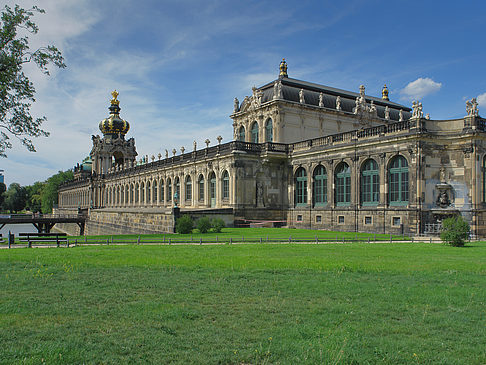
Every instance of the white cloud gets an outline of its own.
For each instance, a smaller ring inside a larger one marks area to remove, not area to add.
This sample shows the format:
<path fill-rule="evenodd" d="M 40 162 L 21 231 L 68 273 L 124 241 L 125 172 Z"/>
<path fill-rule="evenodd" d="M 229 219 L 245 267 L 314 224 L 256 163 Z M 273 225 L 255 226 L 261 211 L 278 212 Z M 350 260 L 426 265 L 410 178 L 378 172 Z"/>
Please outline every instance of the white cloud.
<path fill-rule="evenodd" d="M 409 83 L 401 92 L 405 99 L 421 99 L 426 96 L 433 93 L 437 92 L 441 88 L 442 84 L 434 81 L 430 78 L 419 78 L 416 80 Z"/>
<path fill-rule="evenodd" d="M 485 93 L 478 95 L 477 98 L 478 104 L 483 107 L 486 107 L 486 91 Z"/>

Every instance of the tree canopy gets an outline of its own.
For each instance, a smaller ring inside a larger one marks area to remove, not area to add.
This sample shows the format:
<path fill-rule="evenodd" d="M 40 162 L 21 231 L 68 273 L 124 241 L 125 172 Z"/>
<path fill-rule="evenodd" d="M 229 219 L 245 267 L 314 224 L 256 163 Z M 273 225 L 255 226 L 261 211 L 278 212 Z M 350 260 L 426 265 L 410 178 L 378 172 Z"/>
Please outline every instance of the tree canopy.
<path fill-rule="evenodd" d="M 48 65 L 52 64 L 60 68 L 65 68 L 65 63 L 60 51 L 54 46 L 50 45 L 33 50 L 30 49 L 28 36 L 19 36 L 18 31 L 22 30 L 35 35 L 38 31 L 38 27 L 31 19 L 35 13 L 44 13 L 44 10 L 35 6 L 30 9 L 24 9 L 17 5 L 13 9 L 6 5 L 1 13 L 0 34 L 0 157 L 6 157 L 6 150 L 12 148 L 11 137 L 17 138 L 30 151 L 36 151 L 31 137 L 49 136 L 49 133 L 41 129 L 42 124 L 47 118 L 43 116 L 35 118 L 31 116 L 30 109 L 31 105 L 35 100 L 34 96 L 36 91 L 33 84 L 23 72 L 23 65 L 32 62 L 37 65 L 42 73 L 49 75 Z"/>

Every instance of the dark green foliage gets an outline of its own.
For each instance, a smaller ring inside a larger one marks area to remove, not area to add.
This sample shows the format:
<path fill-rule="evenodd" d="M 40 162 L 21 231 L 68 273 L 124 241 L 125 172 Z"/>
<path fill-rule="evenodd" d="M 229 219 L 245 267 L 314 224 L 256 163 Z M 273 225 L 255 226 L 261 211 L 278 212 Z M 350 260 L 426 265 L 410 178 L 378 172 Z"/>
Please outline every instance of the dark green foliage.
<path fill-rule="evenodd" d="M 193 226 L 193 222 L 190 216 L 186 214 L 181 217 L 177 219 L 176 226 L 176 232 L 182 234 L 187 234 L 192 232 Z"/>
<path fill-rule="evenodd" d="M 468 223 L 462 216 L 458 215 L 458 216 L 445 219 L 442 223 L 443 224 L 443 228 L 440 236 L 443 242 L 445 242 L 450 245 L 458 247 L 460 246 L 464 246 L 465 242 L 468 238 L 470 233 L 470 227 Z"/>
<path fill-rule="evenodd" d="M 58 188 L 61 183 L 68 181 L 73 180 L 73 172 L 70 170 L 64 172 L 59 170 L 58 174 L 54 175 L 47 179 L 41 193 L 42 209 L 42 213 L 52 213 L 53 204 L 58 204 Z"/>
<path fill-rule="evenodd" d="M 219 218 L 216 218 L 211 221 L 211 223 L 213 232 L 218 233 L 220 233 L 225 226 L 225 223 L 223 219 Z"/>
<path fill-rule="evenodd" d="M 18 183 L 11 183 L 5 195 L 4 208 L 11 212 L 18 212 L 25 209 L 26 204 L 28 196 L 27 195 L 27 191 L 25 187 L 21 187 Z"/>
<path fill-rule="evenodd" d="M 34 184 L 26 187 L 28 199 L 27 197 L 26 208 L 26 209 L 32 212 L 40 212 L 42 209 L 42 191 L 45 187 L 45 183 L 39 182 L 35 182 Z"/>
<path fill-rule="evenodd" d="M 0 34 L 0 126 L 2 130 L 0 134 L 0 156 L 6 157 L 5 151 L 12 147 L 9 137 L 15 137 L 30 151 L 36 150 L 30 137 L 48 136 L 47 132 L 41 129 L 41 125 L 46 119 L 45 117 L 33 118 L 30 113 L 31 104 L 35 101 L 35 88 L 23 71 L 24 63 L 33 63 L 45 74 L 49 75 L 48 65 L 52 64 L 60 68 L 66 67 L 60 51 L 52 45 L 35 50 L 31 50 L 29 46 L 29 40 L 27 36 L 20 37 L 17 33 L 19 28 L 25 33 L 37 34 L 38 28 L 31 19 L 35 12 L 44 14 L 44 10 L 35 6 L 27 11 L 16 4 L 13 9 L 6 5 L 1 13 Z"/>
<path fill-rule="evenodd" d="M 211 223 L 208 217 L 203 217 L 199 219 L 196 224 L 196 228 L 198 229 L 200 233 L 206 233 L 210 230 L 211 226 Z"/>
<path fill-rule="evenodd" d="M 4 208 L 3 206 L 5 198 L 5 193 L 7 189 L 5 184 L 4 183 L 0 183 L 0 210 L 3 210 Z"/>

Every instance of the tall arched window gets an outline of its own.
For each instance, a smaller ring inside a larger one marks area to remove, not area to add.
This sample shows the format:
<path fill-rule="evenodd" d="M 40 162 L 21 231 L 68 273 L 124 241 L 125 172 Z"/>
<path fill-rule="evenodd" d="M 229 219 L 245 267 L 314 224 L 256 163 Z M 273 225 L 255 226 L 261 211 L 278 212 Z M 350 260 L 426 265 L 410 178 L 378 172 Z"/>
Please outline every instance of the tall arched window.
<path fill-rule="evenodd" d="M 337 167 L 335 171 L 335 195 L 336 205 L 341 206 L 350 204 L 351 188 L 350 168 L 345 162 L 341 162 Z"/>
<path fill-rule="evenodd" d="M 322 165 L 318 165 L 314 170 L 313 179 L 313 198 L 315 206 L 320 206 L 324 205 L 327 201 L 327 174 L 326 170 Z"/>
<path fill-rule="evenodd" d="M 402 156 L 395 156 L 391 161 L 389 167 L 389 199 L 390 205 L 407 205 L 409 197 L 409 191 L 408 164 L 406 159 Z"/>
<path fill-rule="evenodd" d="M 179 203 L 181 199 L 180 190 L 180 181 L 179 177 L 176 177 L 174 180 L 174 195 L 178 194 L 177 195 L 177 199 L 179 200 Z"/>
<path fill-rule="evenodd" d="M 141 182 L 140 187 L 140 202 L 141 204 L 145 204 L 146 200 L 144 199 L 146 198 L 145 191 L 145 183 L 143 182 Z"/>
<path fill-rule="evenodd" d="M 168 202 L 172 201 L 172 185 L 171 180 L 169 177 L 167 180 L 167 200 Z"/>
<path fill-rule="evenodd" d="M 131 184 L 130 193 L 130 203 L 133 205 L 135 201 L 135 188 L 133 184 Z"/>
<path fill-rule="evenodd" d="M 246 138 L 245 133 L 245 128 L 244 126 L 240 126 L 239 131 L 238 129 L 238 133 L 237 140 L 240 141 L 245 141 Z"/>
<path fill-rule="evenodd" d="M 257 122 L 255 122 L 252 124 L 251 131 L 251 142 L 255 143 L 259 143 L 258 134 L 259 127 Z"/>
<path fill-rule="evenodd" d="M 379 202 L 379 175 L 378 166 L 375 160 L 369 158 L 363 165 L 361 172 L 361 178 L 360 182 L 361 188 L 361 202 L 363 206 L 370 205 L 377 205 Z"/>
<path fill-rule="evenodd" d="M 160 187 L 159 198 L 159 202 L 163 203 L 165 198 L 164 180 L 162 178 L 160 181 Z"/>
<path fill-rule="evenodd" d="M 204 183 L 204 177 L 202 174 L 199 176 L 198 183 L 198 200 L 200 201 L 204 201 L 204 190 L 205 192 Z"/>
<path fill-rule="evenodd" d="M 214 172 L 212 172 L 209 176 L 209 195 L 211 207 L 215 207 L 216 205 L 216 176 Z"/>
<path fill-rule="evenodd" d="M 119 205 L 120 203 L 120 186 L 117 186 L 116 191 L 116 204 Z"/>
<path fill-rule="evenodd" d="M 486 154 L 483 159 L 482 168 L 482 190 L 483 188 L 482 195 L 482 201 L 485 202 L 486 202 Z"/>
<path fill-rule="evenodd" d="M 157 182 L 155 179 L 152 184 L 152 197 L 154 204 L 156 204 L 158 199 L 157 194 Z"/>
<path fill-rule="evenodd" d="M 223 172 L 222 179 L 222 196 L 223 200 L 228 200 L 229 198 L 229 175 L 227 171 L 226 170 Z"/>
<path fill-rule="evenodd" d="M 151 204 L 151 185 L 150 181 L 147 181 L 146 190 L 146 204 Z"/>
<path fill-rule="evenodd" d="M 188 175 L 186 176 L 185 185 L 185 200 L 189 202 L 192 201 L 192 181 L 190 175 Z"/>
<path fill-rule="evenodd" d="M 139 185 L 137 182 L 135 185 L 135 203 L 137 203 L 138 205 L 139 201 Z"/>
<path fill-rule="evenodd" d="M 129 188 L 130 190 L 128 183 L 125 187 L 125 205 L 128 205 L 130 201 L 129 196 Z"/>
<path fill-rule="evenodd" d="M 268 118 L 265 124 L 265 141 L 268 142 L 273 142 L 273 123 L 271 118 Z"/>
<path fill-rule="evenodd" d="M 295 175 L 295 202 L 296 206 L 302 206 L 307 204 L 307 175 L 306 171 L 303 167 L 299 167 L 296 172 Z"/>

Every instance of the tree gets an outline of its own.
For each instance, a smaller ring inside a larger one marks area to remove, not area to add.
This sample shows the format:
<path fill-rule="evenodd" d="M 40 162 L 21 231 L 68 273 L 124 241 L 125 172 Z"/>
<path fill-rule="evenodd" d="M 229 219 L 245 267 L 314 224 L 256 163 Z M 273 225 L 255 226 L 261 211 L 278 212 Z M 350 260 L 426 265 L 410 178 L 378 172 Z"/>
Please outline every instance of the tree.
<path fill-rule="evenodd" d="M 176 223 L 176 232 L 182 234 L 187 234 L 192 232 L 193 228 L 193 222 L 190 216 L 186 214 L 179 218 Z"/>
<path fill-rule="evenodd" d="M 27 201 L 27 192 L 25 187 L 21 187 L 18 183 L 13 183 L 9 185 L 6 195 L 4 204 L 5 208 L 11 212 L 18 212 L 24 209 Z"/>
<path fill-rule="evenodd" d="M 35 88 L 23 71 L 23 65 L 32 62 L 37 65 L 42 73 L 49 75 L 48 65 L 53 64 L 61 69 L 65 67 L 64 60 L 59 50 L 54 46 L 42 47 L 34 51 L 30 50 L 28 36 L 19 36 L 17 32 L 21 29 L 31 34 L 37 34 L 38 28 L 31 19 L 35 12 L 44 14 L 44 10 L 35 6 L 28 10 L 22 8 L 16 5 L 13 9 L 6 5 L 1 13 L 0 34 L 0 156 L 6 157 L 6 150 L 13 147 L 10 140 L 12 136 L 20 140 L 30 152 L 36 150 L 30 137 L 48 136 L 49 133 L 41 129 L 41 125 L 47 117 L 33 118 L 30 113 L 31 103 L 35 102 Z"/>
<path fill-rule="evenodd" d="M 468 238 L 470 233 L 470 227 L 468 223 L 462 216 L 458 215 L 459 216 L 444 219 L 442 223 L 443 227 L 440 236 L 442 241 L 447 243 L 452 246 L 464 246 L 465 242 Z"/>
<path fill-rule="evenodd" d="M 35 182 L 34 184 L 26 187 L 27 193 L 27 199 L 26 208 L 32 212 L 40 212 L 42 208 L 42 190 L 44 189 L 45 183 L 39 182 Z"/>
<path fill-rule="evenodd" d="M 58 204 L 58 188 L 61 183 L 68 181 L 73 180 L 73 173 L 71 170 L 65 171 L 67 172 L 60 171 L 46 180 L 45 185 L 41 192 L 42 212 L 45 213 L 52 213 L 53 204 Z"/>
<path fill-rule="evenodd" d="M 211 227 L 211 223 L 209 218 L 207 217 L 201 217 L 196 223 L 196 227 L 199 231 L 201 233 L 207 233 Z"/>
<path fill-rule="evenodd" d="M 0 210 L 6 209 L 3 206 L 5 198 L 6 186 L 4 183 L 0 183 Z"/>

